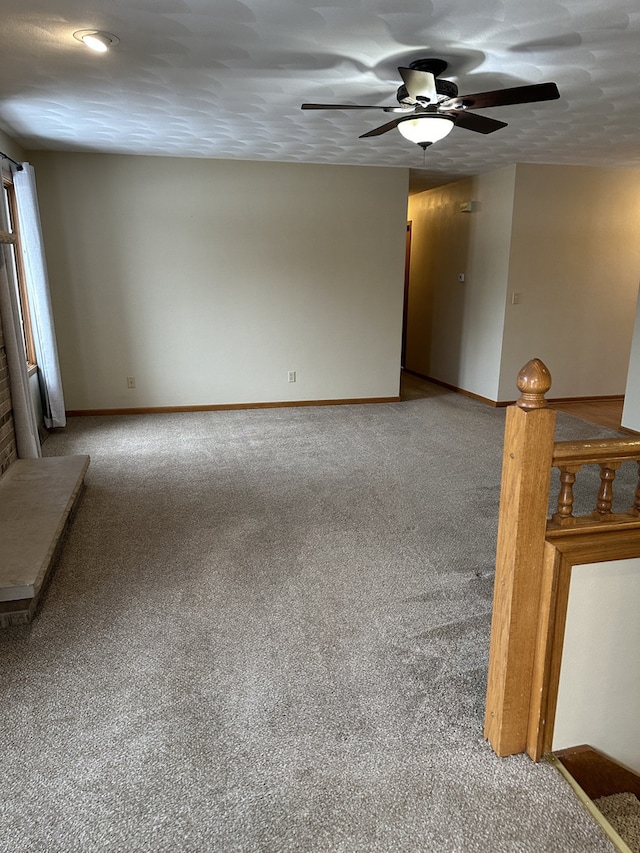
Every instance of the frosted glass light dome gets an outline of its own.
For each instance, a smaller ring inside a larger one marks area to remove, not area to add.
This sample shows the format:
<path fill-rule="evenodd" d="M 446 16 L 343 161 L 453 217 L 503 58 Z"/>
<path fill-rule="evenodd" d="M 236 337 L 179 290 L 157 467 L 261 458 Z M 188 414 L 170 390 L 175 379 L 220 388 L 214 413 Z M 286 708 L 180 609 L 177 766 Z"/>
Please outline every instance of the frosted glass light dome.
<path fill-rule="evenodd" d="M 455 123 L 451 117 L 438 115 L 423 115 L 413 118 L 405 118 L 398 123 L 397 128 L 404 137 L 424 148 L 444 138 L 450 133 Z"/>

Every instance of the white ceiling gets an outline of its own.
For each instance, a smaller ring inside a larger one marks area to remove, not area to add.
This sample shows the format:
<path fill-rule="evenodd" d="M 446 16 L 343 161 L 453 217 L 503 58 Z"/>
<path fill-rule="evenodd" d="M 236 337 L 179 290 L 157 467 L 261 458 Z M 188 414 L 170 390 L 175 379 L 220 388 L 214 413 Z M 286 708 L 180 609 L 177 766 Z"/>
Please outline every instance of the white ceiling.
<path fill-rule="evenodd" d="M 409 167 L 414 191 L 516 162 L 640 167 L 640 2 L 634 0 L 289 0 L 0 0 L 0 126 L 25 148 L 316 163 Z M 301 112 L 301 102 L 393 104 L 400 81 L 396 68 L 422 57 L 441 57 L 450 65 L 441 77 L 455 81 L 463 94 L 547 81 L 556 81 L 562 99 L 545 103 L 494 108 L 483 113 L 508 123 L 508 127 L 486 136 L 456 127 L 446 139 L 424 152 L 395 131 L 361 141 L 358 136 L 393 117 L 380 111 Z M 116 34 L 121 42 L 106 55 L 94 54 L 72 36 L 75 30 L 94 28 Z"/>

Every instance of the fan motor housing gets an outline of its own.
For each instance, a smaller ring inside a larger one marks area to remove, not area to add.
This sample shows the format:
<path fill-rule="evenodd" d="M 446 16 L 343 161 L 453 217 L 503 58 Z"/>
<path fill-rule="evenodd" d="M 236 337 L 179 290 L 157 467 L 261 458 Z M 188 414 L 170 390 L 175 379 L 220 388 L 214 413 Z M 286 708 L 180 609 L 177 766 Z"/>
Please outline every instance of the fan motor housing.
<path fill-rule="evenodd" d="M 444 59 L 430 57 L 428 58 L 423 58 L 412 61 L 409 65 L 409 68 L 413 70 L 432 73 L 436 78 L 447 69 L 448 64 Z"/>
<path fill-rule="evenodd" d="M 439 58 L 430 57 L 414 60 L 409 64 L 409 68 L 416 71 L 428 72 L 434 75 L 435 81 L 436 93 L 444 99 L 458 96 L 458 88 L 456 84 L 450 81 L 438 79 L 439 75 L 443 73 L 447 68 L 449 64 L 444 60 Z M 397 100 L 401 103 L 412 103 L 405 85 L 401 85 L 397 91 Z"/>
<path fill-rule="evenodd" d="M 457 97 L 458 93 L 458 86 L 453 82 L 445 80 L 435 79 L 436 93 L 444 98 L 450 98 Z M 409 97 L 407 87 L 403 84 L 398 88 L 396 96 L 399 103 L 405 103 Z"/>

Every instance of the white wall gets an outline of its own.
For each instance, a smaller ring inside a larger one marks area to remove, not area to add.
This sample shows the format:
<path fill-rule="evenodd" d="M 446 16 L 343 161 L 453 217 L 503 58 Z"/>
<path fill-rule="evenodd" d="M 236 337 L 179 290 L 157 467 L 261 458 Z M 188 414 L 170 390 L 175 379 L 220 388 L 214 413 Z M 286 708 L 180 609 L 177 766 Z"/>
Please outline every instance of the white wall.
<path fill-rule="evenodd" d="M 622 395 L 625 391 L 637 291 L 640 278 L 640 169 L 519 165 L 517 171 L 509 277 L 499 393 L 499 400 L 514 399 L 516 374 L 531 357 L 540 357 L 549 368 L 553 381 L 550 398 Z M 520 292 L 520 303 L 512 306 L 509 296 L 513 291 Z"/>
<path fill-rule="evenodd" d="M 637 663 L 640 646 L 640 621 L 638 617 L 638 602 L 640 598 L 640 558 L 577 566 L 572 571 L 553 745 L 553 750 L 588 744 L 602 751 L 640 774 L 640 668 Z"/>
<path fill-rule="evenodd" d="M 407 170 L 125 156 L 31 152 L 38 182 L 66 404 L 68 409 L 176 406 L 379 397 L 398 395 L 402 313 Z M 125 377 L 136 376 L 136 390 L 127 390 Z M 289 370 L 298 371 L 296 384 L 286 382 Z"/>
<path fill-rule="evenodd" d="M 508 280 L 516 167 L 512 166 L 475 178 L 472 199 L 476 209 L 471 213 L 459 215 L 470 217 L 470 239 L 468 261 L 464 285 L 465 293 L 463 328 L 460 345 L 459 386 L 491 400 L 500 399 L 498 387 L 505 319 L 505 298 Z"/>
<path fill-rule="evenodd" d="M 409 203 L 409 218 L 413 222 L 406 368 L 492 400 L 497 397 L 507 285 L 514 188 L 516 171 L 514 166 L 411 196 Z M 460 213 L 460 203 L 473 200 L 473 213 Z M 458 283 L 458 273 L 465 274 L 465 283 Z"/>
<path fill-rule="evenodd" d="M 625 428 L 640 432 L 640 293 L 636 306 L 635 320 L 628 371 L 622 419 L 622 424 Z"/>
<path fill-rule="evenodd" d="M 407 368 L 495 401 L 506 402 L 518 397 L 515 381 L 520 368 L 533 357 L 543 358 L 553 377 L 550 398 L 622 395 L 625 391 L 637 290 L 640 279 L 640 169 L 518 165 L 411 197 L 408 214 L 413 221 L 413 243 L 419 247 L 415 259 L 412 254 L 410 291 L 421 294 L 410 298 Z M 466 192 L 477 204 L 477 212 L 458 214 L 459 201 Z M 466 272 L 465 285 L 455 286 L 456 272 Z M 519 305 L 510 302 L 514 291 L 520 294 Z"/>
<path fill-rule="evenodd" d="M 458 350 L 457 344 L 460 335 L 465 288 L 458 285 L 457 273 L 463 271 L 467 264 L 469 218 L 460 218 L 459 203 L 470 195 L 473 181 L 469 179 L 411 196 L 408 205 L 408 218 L 412 223 L 405 368 L 420 374 L 443 379 L 456 371 L 447 365 L 447 354 Z M 443 338 L 448 345 L 442 346 Z"/>

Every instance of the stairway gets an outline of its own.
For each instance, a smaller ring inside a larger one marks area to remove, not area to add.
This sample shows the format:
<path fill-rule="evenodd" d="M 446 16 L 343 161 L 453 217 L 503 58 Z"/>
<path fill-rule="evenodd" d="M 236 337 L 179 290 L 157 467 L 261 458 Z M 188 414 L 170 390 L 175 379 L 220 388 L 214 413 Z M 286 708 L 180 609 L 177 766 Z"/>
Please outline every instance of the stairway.
<path fill-rule="evenodd" d="M 640 800 L 632 793 L 621 793 L 599 798 L 593 802 L 598 809 L 634 853 L 640 853 Z"/>
<path fill-rule="evenodd" d="M 618 848 L 625 853 L 640 853 L 640 775 L 598 750 L 588 745 L 582 745 L 557 751 L 554 756 L 565 776 L 569 776 L 577 793 L 592 806 L 590 810 Z"/>

